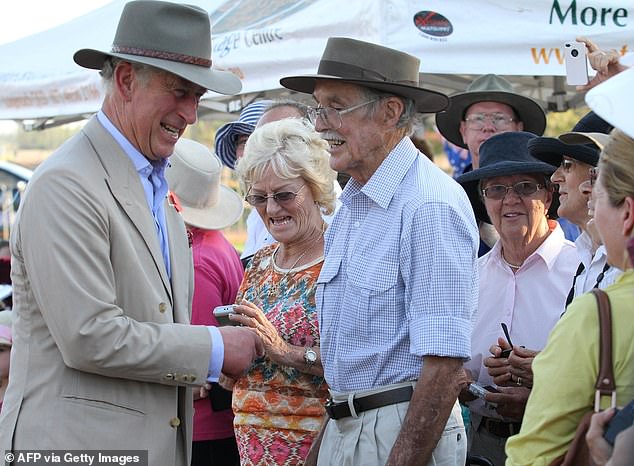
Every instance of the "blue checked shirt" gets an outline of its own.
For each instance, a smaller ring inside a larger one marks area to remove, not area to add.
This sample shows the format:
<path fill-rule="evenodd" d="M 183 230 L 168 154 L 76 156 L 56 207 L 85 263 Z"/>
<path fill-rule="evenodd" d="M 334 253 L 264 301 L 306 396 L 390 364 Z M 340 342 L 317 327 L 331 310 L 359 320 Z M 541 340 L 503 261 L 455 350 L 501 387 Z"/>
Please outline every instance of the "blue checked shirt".
<path fill-rule="evenodd" d="M 331 389 L 341 392 L 359 391 L 417 379 L 420 374 L 424 356 L 431 355 L 469 359 L 472 321 L 477 304 L 478 292 L 477 252 L 479 241 L 478 231 L 470 203 L 462 188 L 418 151 L 407 137 L 393 149 L 365 186 L 351 179 L 340 197 L 342 204 L 325 236 L 325 261 L 318 280 L 317 297 L 321 344 L 321 355 L 327 381 Z"/>

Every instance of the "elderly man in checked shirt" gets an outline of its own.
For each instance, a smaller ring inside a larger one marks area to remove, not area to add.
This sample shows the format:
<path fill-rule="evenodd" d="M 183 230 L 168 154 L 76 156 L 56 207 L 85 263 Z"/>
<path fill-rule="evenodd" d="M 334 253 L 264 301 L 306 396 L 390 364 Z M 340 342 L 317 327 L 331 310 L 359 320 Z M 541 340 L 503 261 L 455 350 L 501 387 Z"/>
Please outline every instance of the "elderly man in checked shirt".
<path fill-rule="evenodd" d="M 470 204 L 462 188 L 418 151 L 407 136 L 416 112 L 439 112 L 448 105 L 447 96 L 418 87 L 419 59 L 395 50 L 347 38 L 329 38 L 317 75 L 285 77 L 280 81 L 284 87 L 311 94 L 318 105 L 309 112 L 310 119 L 330 144 L 332 169 L 352 175 L 340 198 L 342 205 L 325 236 L 325 261 L 318 281 L 317 300 L 321 338 L 321 357 L 332 397 L 326 405 L 328 420 L 308 456 L 306 465 L 465 465 L 466 440 L 457 397 L 460 390 L 462 363 L 470 357 L 471 324 L 477 301 L 477 266 L 478 231 Z"/>

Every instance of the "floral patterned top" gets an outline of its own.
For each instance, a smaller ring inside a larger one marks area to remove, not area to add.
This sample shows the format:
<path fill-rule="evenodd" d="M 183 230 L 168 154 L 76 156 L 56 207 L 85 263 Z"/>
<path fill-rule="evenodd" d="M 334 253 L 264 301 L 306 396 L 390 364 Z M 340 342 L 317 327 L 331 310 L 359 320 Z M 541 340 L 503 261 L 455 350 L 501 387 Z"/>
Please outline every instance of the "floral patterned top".
<path fill-rule="evenodd" d="M 237 380 L 233 390 L 234 425 L 243 464 L 294 464 L 290 457 L 305 458 L 313 438 L 319 430 L 325 414 L 324 405 L 328 392 L 323 377 L 313 375 L 288 366 L 280 366 L 265 356 L 254 361 L 246 375 Z M 279 269 L 273 260 L 278 243 L 261 248 L 254 257 L 246 273 L 235 302 L 246 299 L 259 307 L 287 343 L 297 346 L 319 347 L 319 337 L 315 298 L 316 282 L 323 263 L 323 257 L 303 266 L 292 269 Z M 284 450 L 276 439 L 275 456 L 269 456 L 272 452 L 261 451 L 275 439 L 286 436 L 287 440 L 294 439 L 287 448 L 294 449 L 293 442 L 299 451 L 278 451 Z M 247 451 L 251 461 L 243 461 Z M 247 431 L 249 436 L 257 438 L 246 438 Z"/>

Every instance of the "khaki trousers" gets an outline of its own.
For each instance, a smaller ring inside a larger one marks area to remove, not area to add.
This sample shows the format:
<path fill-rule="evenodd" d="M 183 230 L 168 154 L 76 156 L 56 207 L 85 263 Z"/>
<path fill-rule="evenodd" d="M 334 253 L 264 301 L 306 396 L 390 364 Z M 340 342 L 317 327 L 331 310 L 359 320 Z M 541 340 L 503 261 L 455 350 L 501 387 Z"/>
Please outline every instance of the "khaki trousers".
<path fill-rule="evenodd" d="M 327 424 L 319 451 L 318 466 L 382 466 L 386 463 L 393 445 L 399 433 L 409 406 L 409 401 L 359 413 L 357 417 L 352 416 L 335 421 L 330 419 Z M 464 466 L 466 461 L 467 439 L 459 405 L 456 401 L 441 437 L 427 466 Z M 356 393 L 356 398 L 408 385 L 415 386 L 415 382 L 409 382 Z M 350 394 L 330 391 L 335 402 L 347 401 Z"/>

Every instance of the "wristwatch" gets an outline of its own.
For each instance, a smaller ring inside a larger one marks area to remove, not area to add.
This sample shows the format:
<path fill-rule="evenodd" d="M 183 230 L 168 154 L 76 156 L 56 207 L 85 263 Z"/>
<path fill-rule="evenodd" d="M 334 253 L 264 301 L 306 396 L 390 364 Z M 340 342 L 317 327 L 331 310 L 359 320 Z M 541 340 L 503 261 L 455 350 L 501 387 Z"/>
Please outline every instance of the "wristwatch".
<path fill-rule="evenodd" d="M 307 366 L 310 367 L 316 363 L 317 359 L 317 354 L 312 348 L 308 347 L 305 348 L 304 356 L 304 360 Z"/>

